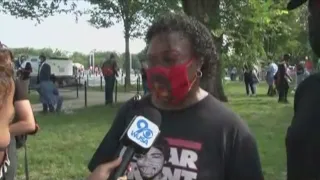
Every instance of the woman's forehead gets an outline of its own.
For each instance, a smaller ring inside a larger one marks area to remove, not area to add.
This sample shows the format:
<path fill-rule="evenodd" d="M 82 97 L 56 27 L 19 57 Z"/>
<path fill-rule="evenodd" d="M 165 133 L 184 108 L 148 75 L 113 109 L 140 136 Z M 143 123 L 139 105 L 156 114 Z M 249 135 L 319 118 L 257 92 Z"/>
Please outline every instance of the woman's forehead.
<path fill-rule="evenodd" d="M 147 55 L 150 56 L 165 54 L 171 54 L 176 55 L 188 53 L 191 51 L 191 45 L 189 40 L 184 36 L 180 33 L 176 32 L 173 32 L 169 33 L 161 33 L 153 37 L 148 47 Z"/>

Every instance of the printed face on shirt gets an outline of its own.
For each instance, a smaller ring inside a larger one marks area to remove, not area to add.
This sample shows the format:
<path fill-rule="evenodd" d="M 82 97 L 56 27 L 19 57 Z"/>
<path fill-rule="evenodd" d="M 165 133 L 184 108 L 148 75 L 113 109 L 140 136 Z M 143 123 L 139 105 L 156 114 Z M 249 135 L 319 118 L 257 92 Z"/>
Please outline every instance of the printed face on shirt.
<path fill-rule="evenodd" d="M 137 161 L 137 166 L 140 172 L 140 175 L 144 178 L 150 179 L 156 176 L 160 173 L 161 173 L 164 163 L 164 156 L 160 149 L 153 147 L 148 151 L 148 153 L 144 155 L 136 155 Z"/>

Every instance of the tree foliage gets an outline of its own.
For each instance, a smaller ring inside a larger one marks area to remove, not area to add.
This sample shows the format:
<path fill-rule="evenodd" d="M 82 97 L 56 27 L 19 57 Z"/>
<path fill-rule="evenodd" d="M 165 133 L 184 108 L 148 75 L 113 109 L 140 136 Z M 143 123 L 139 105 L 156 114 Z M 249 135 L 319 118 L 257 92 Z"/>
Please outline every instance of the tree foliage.
<path fill-rule="evenodd" d="M 127 66 L 126 70 L 129 71 L 128 64 L 130 58 L 129 43 L 130 38 L 142 37 L 149 23 L 155 18 L 161 14 L 171 11 L 184 11 L 191 15 L 195 16 L 201 21 L 206 24 L 211 31 L 218 50 L 218 54 L 220 58 L 219 62 L 225 67 L 229 67 L 233 66 L 240 67 L 245 63 L 265 63 L 270 60 L 278 61 L 284 53 L 292 53 L 294 62 L 300 60 L 305 56 L 310 56 L 316 59 L 311 50 L 307 34 L 307 7 L 303 7 L 291 12 L 285 11 L 286 1 L 274 0 L 168 0 L 85 0 L 91 4 L 90 8 L 84 11 L 77 9 L 78 0 L 0 0 L 0 12 L 22 18 L 30 18 L 40 21 L 49 16 L 59 13 L 73 13 L 77 16 L 86 13 L 90 15 L 89 23 L 98 28 L 107 28 L 111 26 L 115 23 L 122 23 L 124 26 L 124 35 L 126 43 L 126 54 L 118 56 Z M 143 60 L 145 51 L 141 51 L 135 59 Z M 75 53 L 74 57 L 79 57 L 83 62 L 87 62 L 85 56 Z M 224 67 L 218 67 L 217 72 L 219 72 Z M 139 66 L 137 62 L 135 66 Z"/>
<path fill-rule="evenodd" d="M 83 13 L 77 9 L 77 5 L 76 3 L 80 0 L 67 1 L 69 0 L 0 0 L 0 13 L 8 14 L 19 18 L 30 19 L 35 20 L 39 23 L 45 18 L 52 16 L 58 13 L 72 13 L 76 15 L 76 17 L 77 17 Z"/>

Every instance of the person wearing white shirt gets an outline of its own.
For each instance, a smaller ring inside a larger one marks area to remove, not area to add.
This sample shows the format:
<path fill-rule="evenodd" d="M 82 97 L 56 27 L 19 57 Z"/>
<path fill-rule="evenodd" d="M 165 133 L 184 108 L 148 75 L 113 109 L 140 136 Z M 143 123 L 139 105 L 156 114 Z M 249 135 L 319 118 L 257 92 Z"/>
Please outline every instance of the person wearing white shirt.
<path fill-rule="evenodd" d="M 274 77 L 276 74 L 278 70 L 278 65 L 273 62 L 271 62 L 268 67 L 266 78 L 267 83 L 269 87 L 268 86 L 268 90 L 267 95 L 269 96 L 273 96 L 277 93 L 276 92 L 274 85 Z"/>

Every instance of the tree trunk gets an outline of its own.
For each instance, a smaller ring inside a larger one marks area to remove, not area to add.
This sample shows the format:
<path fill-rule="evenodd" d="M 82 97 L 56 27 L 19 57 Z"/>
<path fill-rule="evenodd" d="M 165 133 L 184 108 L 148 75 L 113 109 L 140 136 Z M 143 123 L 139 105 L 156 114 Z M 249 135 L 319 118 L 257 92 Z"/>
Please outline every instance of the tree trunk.
<path fill-rule="evenodd" d="M 224 92 L 222 81 L 222 64 L 219 58 L 219 54 L 221 53 L 222 43 L 222 36 L 218 38 L 213 37 L 214 42 L 216 47 L 216 52 L 213 53 L 214 55 L 212 60 L 208 69 L 203 72 L 203 76 L 201 80 L 201 87 L 203 88 L 218 99 L 225 102 L 228 100 Z M 218 29 L 220 26 L 220 18 L 219 14 L 220 10 L 219 11 L 220 0 L 182 0 L 183 9 L 186 14 L 192 16 L 196 18 L 201 22 L 205 24 L 209 29 L 209 30 L 214 29 Z"/>
<path fill-rule="evenodd" d="M 130 51 L 129 47 L 130 43 L 130 36 L 126 29 L 125 32 L 125 70 L 126 74 L 125 79 L 125 91 L 127 86 L 128 88 L 131 84 L 130 73 L 131 75 L 130 68 Z"/>

